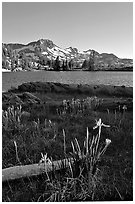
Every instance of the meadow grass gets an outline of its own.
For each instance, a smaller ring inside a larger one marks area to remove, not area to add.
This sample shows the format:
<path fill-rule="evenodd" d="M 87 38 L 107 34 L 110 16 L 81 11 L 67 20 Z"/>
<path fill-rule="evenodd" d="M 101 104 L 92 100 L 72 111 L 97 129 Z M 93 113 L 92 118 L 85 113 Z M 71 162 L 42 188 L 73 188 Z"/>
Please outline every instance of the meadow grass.
<path fill-rule="evenodd" d="M 86 106 L 86 111 L 75 111 L 77 106 L 77 110 L 83 110 L 78 104 L 74 108 L 72 105 L 72 114 L 65 110 L 64 114 L 57 114 L 57 112 L 50 113 L 46 107 L 44 107 L 44 113 L 37 110 L 37 114 L 33 114 L 27 119 L 24 122 L 21 117 L 24 111 L 22 107 L 12 107 L 3 112 L 3 127 L 2 153 L 3 163 L 2 161 L 3 168 L 22 164 L 22 165 L 42 162 L 46 162 L 47 157 L 52 158 L 51 163 L 54 160 L 73 157 L 74 163 L 71 163 L 69 158 L 69 168 L 65 170 L 64 167 L 64 163 L 61 171 L 59 172 L 53 171 L 52 174 L 47 175 L 48 180 L 44 175 L 33 178 L 22 179 L 16 182 L 10 182 L 8 184 L 3 184 L 3 201 L 76 201 L 99 200 L 133 200 L 132 185 L 132 165 L 133 135 L 133 117 L 132 112 L 124 111 L 125 112 L 115 111 L 110 111 L 100 112 L 93 110 L 95 106 L 90 107 Z M 104 123 L 110 126 L 105 127 Z"/>

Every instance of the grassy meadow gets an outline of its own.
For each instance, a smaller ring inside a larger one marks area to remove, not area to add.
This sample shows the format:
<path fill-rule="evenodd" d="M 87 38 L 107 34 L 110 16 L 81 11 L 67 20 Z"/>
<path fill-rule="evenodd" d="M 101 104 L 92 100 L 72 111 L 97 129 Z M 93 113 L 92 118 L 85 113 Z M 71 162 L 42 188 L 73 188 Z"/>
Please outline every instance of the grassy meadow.
<path fill-rule="evenodd" d="M 42 174 L 39 176 L 29 177 L 11 181 L 3 182 L 3 188 L 2 192 L 3 198 L 3 202 L 31 202 L 56 201 L 60 202 L 71 201 L 133 201 L 133 122 L 132 95 L 130 90 L 124 91 L 126 87 L 118 88 L 114 87 L 116 95 L 112 95 L 112 90 L 105 87 L 99 91 L 97 87 L 92 89 L 97 91 L 97 93 L 77 90 L 73 87 L 73 93 L 67 91 L 66 93 L 57 86 L 57 91 L 42 91 L 27 89 L 25 86 L 25 90 L 11 91 L 7 94 L 3 95 L 2 130 L 2 167 L 3 169 L 15 166 L 33 164 L 43 162 L 49 162 L 53 163 L 53 161 L 66 158 L 73 158 L 73 163 L 69 162 L 69 167 L 56 171 L 55 170 L 48 174 Z M 55 90 L 54 86 L 51 90 Z M 33 99 L 37 102 L 32 102 Z"/>

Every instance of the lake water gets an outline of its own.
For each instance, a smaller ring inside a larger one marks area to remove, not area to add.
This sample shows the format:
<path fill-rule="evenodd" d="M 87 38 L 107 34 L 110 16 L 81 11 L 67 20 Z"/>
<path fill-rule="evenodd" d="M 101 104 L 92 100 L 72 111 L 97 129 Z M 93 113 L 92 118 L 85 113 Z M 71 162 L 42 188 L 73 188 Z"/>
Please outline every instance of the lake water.
<path fill-rule="evenodd" d="M 34 72 L 14 72 L 2 73 L 2 91 L 6 91 L 12 87 L 16 87 L 21 84 L 25 82 L 39 81 L 46 82 L 54 82 L 65 83 L 72 84 L 70 83 L 77 84 L 95 84 L 116 85 L 120 86 L 123 85 L 133 87 L 133 72 L 115 72 L 103 71 L 93 72 L 79 71 L 75 71 L 69 72 L 71 71 L 66 72 L 42 71 L 36 71 Z"/>

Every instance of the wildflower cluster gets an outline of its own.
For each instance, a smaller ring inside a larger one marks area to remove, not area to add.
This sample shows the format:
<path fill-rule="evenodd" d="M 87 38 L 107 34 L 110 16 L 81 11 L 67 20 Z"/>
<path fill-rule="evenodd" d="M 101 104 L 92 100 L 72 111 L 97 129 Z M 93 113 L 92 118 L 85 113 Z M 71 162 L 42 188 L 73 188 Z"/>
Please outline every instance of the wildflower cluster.
<path fill-rule="evenodd" d="M 67 167 L 67 163 L 68 163 L 68 171 L 67 176 L 65 180 L 63 178 L 63 182 L 67 183 L 63 186 L 60 185 L 61 182 L 58 179 L 55 184 L 57 186 L 52 185 L 53 180 L 52 182 L 50 179 L 46 170 L 47 177 L 50 182 L 49 184 L 53 187 L 50 196 L 46 201 L 63 201 L 63 197 L 65 201 L 70 200 L 71 196 L 72 197 L 79 199 L 84 200 L 88 197 L 87 196 L 91 197 L 91 200 L 94 200 L 96 181 L 97 183 L 97 173 L 98 171 L 97 164 L 101 157 L 105 152 L 111 141 L 110 139 L 106 139 L 104 144 L 102 147 L 100 143 L 101 129 L 103 127 L 110 127 L 109 125 L 105 125 L 105 124 L 101 122 L 101 119 L 97 120 L 96 121 L 96 125 L 92 128 L 94 129 L 98 129 L 98 133 L 97 135 L 90 138 L 89 133 L 88 126 L 87 129 L 87 135 L 85 139 L 84 140 L 84 144 L 82 148 L 81 148 L 77 139 L 75 137 L 74 141 L 71 141 L 71 144 L 73 152 L 71 154 L 72 157 L 68 157 L 64 160 L 66 161 L 65 166 L 66 169 Z M 51 165 L 52 165 L 52 161 L 48 160 L 47 155 L 47 153 L 44 157 L 42 153 L 42 159 L 39 161 L 44 163 L 46 166 L 47 162 Z M 64 153 L 66 152 L 65 141 L 65 132 L 63 129 L 64 143 Z M 55 188 L 55 187 L 57 187 L 57 193 Z M 61 162 L 62 164 L 62 159 Z"/>
<path fill-rule="evenodd" d="M 7 112 L 6 110 L 2 110 L 2 127 L 6 130 L 8 130 L 10 127 L 10 129 L 14 129 L 15 127 L 15 129 L 23 127 L 22 126 L 21 121 L 22 111 L 22 107 L 20 104 L 20 106 L 15 108 L 14 106 L 8 107 Z"/>
<path fill-rule="evenodd" d="M 62 115 L 69 113 L 71 114 L 72 113 L 82 113 L 86 110 L 90 110 L 95 109 L 99 107 L 100 104 L 101 106 L 102 101 L 103 100 L 101 100 L 95 96 L 93 97 L 88 97 L 85 99 L 76 99 L 72 98 L 71 100 L 63 100 L 62 104 L 61 109 L 57 109 L 57 114 Z"/>
<path fill-rule="evenodd" d="M 104 154 L 108 146 L 111 142 L 111 140 L 110 139 L 106 139 L 105 144 L 105 146 L 103 147 L 100 146 L 101 128 L 104 127 L 111 127 L 108 125 L 106 125 L 101 122 L 101 119 L 97 120 L 99 121 L 96 120 L 96 126 L 93 127 L 93 129 L 94 129 L 98 128 L 99 130 L 97 135 L 95 136 L 94 134 L 92 138 L 89 137 L 89 131 L 87 126 L 87 135 L 84 141 L 84 145 L 82 151 L 81 150 L 79 143 L 75 137 L 74 144 L 72 141 L 71 143 L 73 151 L 73 155 L 75 162 L 75 163 L 79 161 L 82 166 L 80 166 L 82 170 L 83 168 L 87 169 L 87 173 L 91 175 L 94 175 L 96 172 L 97 168 L 97 163 L 102 155 Z"/>
<path fill-rule="evenodd" d="M 49 137 L 52 132 L 53 138 L 54 139 L 55 139 L 57 135 L 58 131 L 57 124 L 54 122 L 53 122 L 50 120 L 45 119 L 44 122 L 45 123 L 41 123 L 40 119 L 38 118 L 37 122 L 35 121 L 32 122 L 35 129 L 36 130 L 38 130 L 36 131 L 40 133 L 38 134 L 44 134 L 44 133 Z"/>

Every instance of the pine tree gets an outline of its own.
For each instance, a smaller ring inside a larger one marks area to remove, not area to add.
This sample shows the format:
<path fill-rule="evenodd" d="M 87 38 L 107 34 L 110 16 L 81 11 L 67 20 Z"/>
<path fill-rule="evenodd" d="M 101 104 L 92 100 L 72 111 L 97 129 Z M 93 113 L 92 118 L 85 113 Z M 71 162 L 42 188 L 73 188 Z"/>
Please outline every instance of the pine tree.
<path fill-rule="evenodd" d="M 85 59 L 82 65 L 82 69 L 88 69 L 89 65 L 88 67 L 88 61 Z"/>
<path fill-rule="evenodd" d="M 72 70 L 74 66 L 74 62 L 73 59 L 71 59 L 68 64 L 69 69 Z"/>
<path fill-rule="evenodd" d="M 95 51 L 93 49 L 91 53 L 90 52 L 89 63 L 89 71 L 94 71 L 95 67 L 94 63 L 94 59 Z"/>
<path fill-rule="evenodd" d="M 60 64 L 59 57 L 58 55 L 54 63 L 54 71 L 59 71 L 60 69 Z"/>
<path fill-rule="evenodd" d="M 65 71 L 65 63 L 63 59 L 62 66 L 62 70 Z"/>

